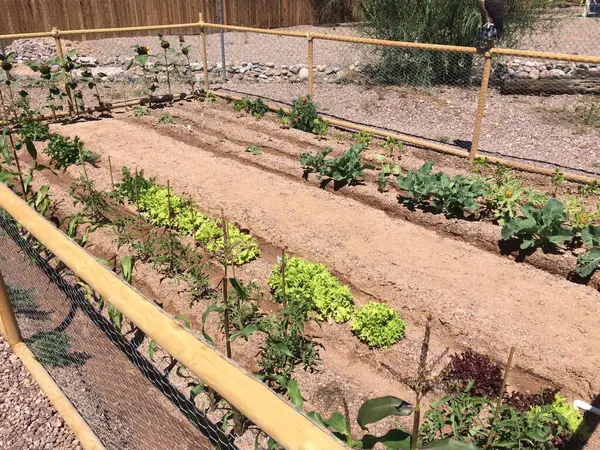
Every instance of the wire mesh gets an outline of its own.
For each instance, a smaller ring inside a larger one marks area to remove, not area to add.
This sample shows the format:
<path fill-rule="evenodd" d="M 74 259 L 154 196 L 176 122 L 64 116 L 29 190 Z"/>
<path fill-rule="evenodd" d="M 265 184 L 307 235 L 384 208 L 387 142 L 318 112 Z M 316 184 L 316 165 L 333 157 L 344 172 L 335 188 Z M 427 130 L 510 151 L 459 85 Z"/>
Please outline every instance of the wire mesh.
<path fill-rule="evenodd" d="M 4 212 L 0 211 L 0 266 L 25 342 L 108 449 L 131 449 L 170 448 L 187 449 L 238 448 L 223 412 L 217 409 L 208 412 L 206 395 L 190 396 L 191 389 L 200 382 L 157 347 L 155 362 L 145 356 L 152 344 L 143 333 L 123 319 L 120 333 L 109 319 L 110 306 L 60 264 L 29 236 Z M 250 448 L 250 444 L 240 439 L 241 448 Z"/>

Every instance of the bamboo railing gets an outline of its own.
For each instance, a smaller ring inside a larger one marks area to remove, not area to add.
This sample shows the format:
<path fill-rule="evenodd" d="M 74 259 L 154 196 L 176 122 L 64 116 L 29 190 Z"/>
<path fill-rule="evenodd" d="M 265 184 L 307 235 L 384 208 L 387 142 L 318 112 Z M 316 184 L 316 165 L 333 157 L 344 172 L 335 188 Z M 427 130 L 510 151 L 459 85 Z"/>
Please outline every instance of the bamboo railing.
<path fill-rule="evenodd" d="M 307 65 L 308 69 L 307 94 L 314 98 L 313 86 L 314 82 L 314 40 L 325 40 L 370 45 L 443 52 L 449 52 L 482 55 L 484 61 L 470 148 L 469 152 L 454 147 L 400 133 L 393 133 L 374 127 L 365 127 L 349 121 L 326 118 L 332 125 L 355 130 L 367 130 L 378 136 L 397 138 L 409 144 L 468 159 L 472 163 L 478 155 L 479 144 L 487 100 L 488 87 L 494 58 L 501 56 L 515 56 L 537 59 L 556 60 L 595 64 L 600 64 L 600 56 L 573 55 L 564 53 L 544 52 L 502 48 L 494 48 L 484 50 L 472 47 L 410 42 L 404 42 L 317 33 L 307 33 L 287 30 L 267 29 L 204 22 L 201 13 L 198 22 L 189 23 L 136 27 L 66 30 L 54 30 L 44 33 L 0 35 L 0 40 L 10 40 L 22 38 L 54 37 L 57 45 L 57 54 L 61 53 L 60 42 L 61 36 L 85 35 L 114 33 L 115 34 L 137 31 L 152 31 L 196 28 L 199 31 L 204 75 L 203 84 L 205 91 L 210 91 L 210 81 L 208 75 L 205 29 L 235 31 L 291 37 L 307 40 Z M 553 170 L 501 158 L 486 156 L 487 160 L 495 164 L 501 164 L 527 172 L 545 175 L 553 174 Z M 581 183 L 591 183 L 598 180 L 594 177 L 570 173 L 564 173 L 566 180 Z M 226 98 L 231 96 L 222 93 L 212 92 L 216 95 Z M 126 106 L 115 104 L 113 108 Z"/>

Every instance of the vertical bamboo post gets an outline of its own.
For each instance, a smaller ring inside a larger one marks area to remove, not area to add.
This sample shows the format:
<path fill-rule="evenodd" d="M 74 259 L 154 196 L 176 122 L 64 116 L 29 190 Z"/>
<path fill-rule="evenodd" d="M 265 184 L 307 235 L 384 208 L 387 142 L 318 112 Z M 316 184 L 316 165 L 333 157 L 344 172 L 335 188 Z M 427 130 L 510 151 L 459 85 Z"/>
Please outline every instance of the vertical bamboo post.
<path fill-rule="evenodd" d="M 63 64 L 65 60 L 64 57 L 64 53 L 60 36 L 60 32 L 57 27 L 52 27 L 52 34 L 54 38 L 56 47 L 57 55 L 61 64 Z M 75 106 L 72 99 L 71 90 L 69 86 L 68 87 L 68 82 L 65 82 L 65 89 L 67 94 L 70 114 L 73 115 L 75 111 Z"/>
<path fill-rule="evenodd" d="M 225 218 L 223 210 L 221 212 L 223 230 L 224 232 L 224 276 L 222 280 L 223 286 L 223 304 L 225 309 L 224 314 L 224 327 L 226 343 L 226 356 L 231 359 L 232 355 L 230 338 L 229 311 L 228 286 L 229 280 L 228 272 L 229 258 L 233 258 L 231 247 L 228 227 L 228 223 Z"/>
<path fill-rule="evenodd" d="M 1 272 L 0 273 L 0 320 L 2 323 L 5 336 L 9 345 L 13 346 L 23 341 L 13 308 L 9 298 L 7 288 Z"/>
<path fill-rule="evenodd" d="M 201 12 L 199 15 L 200 21 L 200 36 L 202 56 L 203 71 L 204 81 L 204 91 L 207 92 L 209 91 L 209 79 L 208 70 L 207 53 L 206 38 L 204 26 L 203 16 Z"/>
<path fill-rule="evenodd" d="M 487 50 L 484 55 L 484 60 L 483 71 L 476 114 L 471 148 L 469 158 L 470 163 L 472 163 L 477 155 L 483 120 L 484 113 L 486 104 L 487 94 L 492 64 L 492 54 Z"/>
<path fill-rule="evenodd" d="M 310 32 L 307 33 L 308 45 L 308 94 L 312 99 L 313 93 L 314 71 L 314 40 Z"/>
<path fill-rule="evenodd" d="M 114 181 L 112 166 L 110 154 L 108 157 L 108 161 L 109 167 L 110 177 L 112 189 L 114 191 L 115 186 Z"/>
<path fill-rule="evenodd" d="M 494 415 L 491 423 L 490 424 L 490 433 L 486 445 L 484 446 L 484 450 L 488 449 L 492 442 L 495 430 L 494 425 L 498 418 L 504 395 L 506 388 L 508 376 L 510 371 L 515 351 L 515 347 L 513 345 L 510 350 L 509 357 L 505 368 L 503 382 L 499 395 Z"/>
<path fill-rule="evenodd" d="M 284 248 L 282 251 L 281 271 L 282 283 L 282 300 L 283 308 L 285 309 L 287 305 L 285 286 L 285 276 L 286 264 L 285 257 L 286 253 Z"/>

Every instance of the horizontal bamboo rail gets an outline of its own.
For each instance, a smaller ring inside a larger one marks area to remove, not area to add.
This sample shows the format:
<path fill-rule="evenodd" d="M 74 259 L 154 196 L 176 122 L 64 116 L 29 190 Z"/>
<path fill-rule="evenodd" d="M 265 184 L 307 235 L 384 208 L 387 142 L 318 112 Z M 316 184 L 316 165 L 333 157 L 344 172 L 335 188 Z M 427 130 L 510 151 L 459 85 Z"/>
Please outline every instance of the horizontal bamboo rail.
<path fill-rule="evenodd" d="M 427 148 L 438 152 L 464 158 L 469 158 L 470 152 L 445 145 L 395 132 L 391 132 L 372 127 L 360 125 L 349 121 L 326 117 L 321 117 L 336 127 L 356 131 L 365 131 L 371 133 L 375 136 L 386 138 L 388 137 L 395 138 L 405 143 L 414 145 L 418 147 Z M 491 163 L 495 164 L 499 164 L 526 172 L 550 176 L 554 174 L 554 170 L 495 157 L 485 155 L 484 157 Z M 564 173 L 565 179 L 569 181 L 585 184 L 600 181 L 596 178 L 570 173 Z M 224 99 L 236 101 L 241 100 L 241 97 L 211 90 L 210 93 L 216 96 Z M 271 111 L 279 111 L 279 107 L 269 104 L 268 106 Z M 286 112 L 289 111 L 285 108 L 281 108 Z"/>
<path fill-rule="evenodd" d="M 175 359 L 184 365 L 231 404 L 235 408 L 285 448 L 302 450 L 345 449 L 344 445 L 278 396 L 264 384 L 238 367 L 231 361 L 224 358 L 208 345 L 198 340 L 189 332 L 113 273 L 31 208 L 5 185 L 0 183 L 0 206 L 44 246 L 107 301 L 112 304 L 148 336 Z"/>
<path fill-rule="evenodd" d="M 585 63 L 600 64 L 600 56 L 573 55 L 564 53 L 542 52 L 524 50 L 501 48 L 494 48 L 489 51 L 494 55 L 515 56 L 529 58 L 554 60 Z"/>

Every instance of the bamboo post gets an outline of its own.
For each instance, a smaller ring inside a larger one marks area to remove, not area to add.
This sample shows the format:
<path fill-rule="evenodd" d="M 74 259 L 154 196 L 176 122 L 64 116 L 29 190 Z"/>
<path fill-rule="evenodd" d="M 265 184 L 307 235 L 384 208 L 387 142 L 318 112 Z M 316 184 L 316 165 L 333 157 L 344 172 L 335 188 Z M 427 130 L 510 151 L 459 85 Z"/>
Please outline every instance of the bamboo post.
<path fill-rule="evenodd" d="M 11 145 L 13 151 L 13 155 L 17 169 L 23 196 L 26 201 L 28 200 L 27 197 L 27 192 L 25 186 L 22 172 L 19 158 L 17 153 L 16 148 L 12 134 L 12 132 L 8 132 L 10 133 L 8 134 Z"/>
<path fill-rule="evenodd" d="M 286 253 L 284 248 L 282 251 L 281 273 L 282 281 L 282 300 L 283 308 L 285 309 L 287 305 L 285 286 L 285 276 L 286 264 L 285 257 Z"/>
<path fill-rule="evenodd" d="M 110 154 L 108 157 L 109 170 L 110 172 L 110 177 L 112 189 L 114 191 L 115 186 L 114 181 L 112 166 Z"/>
<path fill-rule="evenodd" d="M 228 288 L 229 279 L 228 272 L 229 258 L 233 258 L 229 236 L 228 223 L 225 218 L 223 211 L 221 211 L 223 231 L 224 233 L 224 254 L 223 258 L 224 270 L 224 276 L 222 280 L 223 286 L 223 304 L 225 309 L 224 312 L 224 328 L 226 344 L 226 356 L 231 359 L 232 355 L 230 337 L 229 309 Z"/>
<path fill-rule="evenodd" d="M 479 142 L 480 138 L 482 125 L 485 109 L 489 82 L 492 64 L 492 55 L 490 52 L 486 52 L 484 56 L 484 61 L 482 77 L 476 114 L 471 148 L 469 158 L 470 163 L 473 163 L 478 151 Z"/>
<path fill-rule="evenodd" d="M 314 71 L 314 40 L 310 32 L 307 33 L 308 45 L 308 94 L 312 99 L 313 93 Z"/>
<path fill-rule="evenodd" d="M 494 425 L 499 416 L 499 414 L 503 399 L 506 388 L 507 381 L 515 351 L 515 347 L 513 345 L 510 350 L 509 358 L 505 367 L 503 382 L 500 393 L 499 394 L 494 416 L 490 425 L 490 433 L 486 445 L 484 446 L 484 450 L 488 449 L 491 444 L 494 434 L 495 430 Z"/>
<path fill-rule="evenodd" d="M 5 336 L 9 344 L 12 347 L 23 341 L 11 302 L 8 296 L 7 288 L 1 272 L 0 273 L 0 320 L 2 323 Z"/>
<path fill-rule="evenodd" d="M 60 32 L 58 28 L 54 27 L 52 29 L 52 36 L 54 37 L 57 55 L 61 63 L 64 63 L 65 59 L 62 44 L 60 37 Z M 73 101 L 70 87 L 68 86 L 68 82 L 65 82 L 65 89 L 67 94 L 70 114 L 71 116 L 75 111 L 75 105 Z"/>
<path fill-rule="evenodd" d="M 208 92 L 210 87 L 209 82 L 207 54 L 206 38 L 203 17 L 202 13 L 199 14 L 200 22 L 200 37 L 202 56 L 203 71 L 204 81 L 204 88 L 205 92 Z"/>

